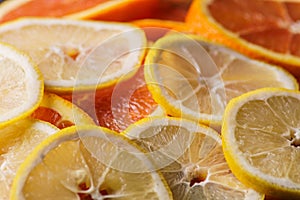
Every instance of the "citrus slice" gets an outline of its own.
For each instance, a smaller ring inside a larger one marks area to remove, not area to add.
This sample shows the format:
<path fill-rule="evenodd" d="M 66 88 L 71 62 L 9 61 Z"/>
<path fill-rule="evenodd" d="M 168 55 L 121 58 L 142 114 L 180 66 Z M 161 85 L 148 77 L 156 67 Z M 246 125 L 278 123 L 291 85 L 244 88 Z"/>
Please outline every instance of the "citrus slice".
<path fill-rule="evenodd" d="M 263 199 L 263 196 L 251 189 L 246 187 L 234 177 L 227 164 L 222 151 L 221 139 L 217 132 L 210 128 L 199 124 L 195 122 L 178 118 L 160 117 L 155 118 L 146 118 L 132 125 L 124 131 L 125 135 L 147 150 L 155 166 L 164 176 L 173 194 L 174 199 L 182 200 L 187 199 L 249 199 L 253 200 L 258 199 Z"/>
<path fill-rule="evenodd" d="M 192 3 L 192 0 L 160 0 L 158 5 L 152 15 L 151 18 L 156 19 L 166 20 L 179 21 L 183 22 L 187 13 L 191 3 Z"/>
<path fill-rule="evenodd" d="M 169 20 L 149 19 L 140 19 L 142 20 L 137 20 L 130 22 L 142 28 L 146 35 L 148 40 L 148 42 L 152 42 L 162 37 L 169 32 L 173 30 L 181 32 L 186 32 L 189 30 L 188 26 L 184 23 L 182 22 Z"/>
<path fill-rule="evenodd" d="M 153 170 L 152 165 L 146 155 L 140 150 L 138 146 L 131 142 L 126 138 L 110 130 L 95 126 L 89 126 L 79 127 L 73 126 L 62 130 L 56 134 L 43 141 L 25 161 L 19 169 L 16 176 L 11 193 L 11 199 L 49 199 L 57 199 L 57 197 L 64 199 L 159 199 L 163 200 L 168 199 L 172 199 L 170 191 L 161 175 Z"/>
<path fill-rule="evenodd" d="M 0 170 L 0 199 L 9 199 L 9 194 L 13 180 L 16 174 L 18 167 L 22 164 L 26 157 L 33 149 L 36 146 L 43 140 L 51 134 L 59 130 L 54 126 L 48 123 L 31 119 L 23 119 L 5 127 L 0 129 Z"/>
<path fill-rule="evenodd" d="M 157 6 L 158 0 L 138 0 L 140 1 L 125 0 L 66 0 L 49 1 L 45 0 L 9 0 L 0 5 L 0 22 L 4 22 L 26 16 L 47 17 L 61 17 L 81 19 L 98 19 L 105 20 L 124 21 L 137 19 L 147 17 L 149 17 Z"/>
<path fill-rule="evenodd" d="M 38 108 L 31 114 L 31 117 L 45 121 L 46 121 L 52 124 L 61 129 L 64 128 L 74 125 L 83 125 L 88 124 L 92 125 L 95 124 L 92 118 L 86 113 L 75 105 L 68 101 L 62 98 L 57 95 L 49 93 L 45 93 L 42 101 Z"/>
<path fill-rule="evenodd" d="M 114 84 L 122 76 L 131 77 L 140 65 L 145 52 L 146 39 L 143 31 L 135 26 L 127 24 L 78 20 L 69 20 L 42 18 L 27 18 L 7 23 L 0 26 L 0 41 L 8 43 L 13 45 L 27 53 L 39 67 L 44 76 L 46 89 L 57 92 L 71 92 L 75 86 L 77 90 L 86 89 L 95 89 L 95 87 L 103 87 Z"/>
<path fill-rule="evenodd" d="M 205 123 L 221 124 L 223 112 L 227 103 L 230 99 L 248 91 L 264 87 L 281 87 L 291 89 L 298 89 L 298 85 L 294 77 L 280 68 L 250 59 L 235 52 L 204 40 L 196 36 L 180 34 L 178 33 L 165 36 L 157 41 L 151 48 L 146 58 L 145 71 L 145 79 L 149 89 L 152 94 L 154 99 L 165 109 L 167 113 L 173 116 L 188 118 Z"/>
<path fill-rule="evenodd" d="M 267 195 L 277 197 L 284 199 L 300 199 L 299 159 L 300 155 L 299 150 L 299 114 L 300 93 L 297 91 L 291 91 L 275 88 L 265 88 L 245 94 L 230 101 L 225 112 L 222 133 L 224 152 L 229 165 L 234 174 L 244 183 Z"/>
<path fill-rule="evenodd" d="M 299 34 L 300 30 L 298 22 L 300 18 L 299 11 L 300 5 L 299 1 L 281 0 L 283 1 L 257 0 L 245 0 L 241 1 L 229 0 L 194 0 L 194 1 L 188 13 L 186 20 L 193 31 L 206 37 L 235 49 L 250 56 L 284 66 L 299 78 L 300 76 L 300 53 L 299 48 L 300 40 Z"/>
<path fill-rule="evenodd" d="M 43 81 L 41 74 L 37 68 L 33 63 L 28 56 L 12 47 L 2 44 L 0 44 L 0 63 L 1 67 L 0 78 L 0 125 L 1 126 L 14 122 L 20 119 L 28 116 L 37 108 L 39 104 L 42 99 L 44 86 Z"/>
<path fill-rule="evenodd" d="M 110 87 L 96 90 L 91 92 L 85 92 L 62 95 L 61 96 L 77 105 L 81 108 L 93 118 L 97 125 L 103 126 L 115 131 L 120 132 L 127 128 L 131 124 L 141 119 L 150 115 L 157 116 L 164 116 L 165 112 L 163 108 L 156 103 L 148 89 L 144 79 L 143 65 L 134 76 L 127 80 L 121 81 Z"/>

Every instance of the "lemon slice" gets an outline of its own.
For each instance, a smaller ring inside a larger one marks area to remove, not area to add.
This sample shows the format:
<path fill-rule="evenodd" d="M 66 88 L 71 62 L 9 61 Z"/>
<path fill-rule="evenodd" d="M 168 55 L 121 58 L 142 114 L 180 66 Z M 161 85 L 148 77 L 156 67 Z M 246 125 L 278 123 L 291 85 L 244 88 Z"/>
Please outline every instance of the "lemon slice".
<path fill-rule="evenodd" d="M 64 128 L 75 125 L 94 125 L 95 123 L 91 117 L 85 112 L 81 109 L 72 103 L 66 100 L 55 94 L 49 93 L 45 93 L 43 97 L 43 99 L 39 106 L 31 115 L 31 117 L 45 121 L 46 121 L 52 124 L 61 129 Z"/>
<path fill-rule="evenodd" d="M 24 119 L 18 121 L 11 125 L 1 128 L 0 133 L 0 183 L 0 199 L 9 199 L 9 194 L 13 180 L 18 168 L 34 148 L 36 146 L 47 137 L 52 134 L 59 130 L 59 129 L 52 125 L 48 123 L 31 119 Z"/>
<path fill-rule="evenodd" d="M 232 98 L 240 95 L 248 91 L 264 87 L 281 87 L 291 89 L 298 89 L 298 85 L 294 77 L 280 68 L 250 59 L 235 52 L 218 45 L 204 41 L 199 37 L 191 35 L 185 35 L 177 33 L 168 35 L 158 40 L 152 47 L 146 57 L 145 74 L 145 78 L 150 91 L 157 102 L 166 109 L 167 113 L 173 116 L 188 118 L 205 123 L 221 124 L 223 113 L 228 101 Z"/>
<path fill-rule="evenodd" d="M 88 89 L 98 87 L 103 87 L 114 84 L 123 76 L 129 77 L 136 71 L 140 64 L 145 52 L 146 39 L 143 31 L 133 25 L 108 22 L 76 20 L 40 18 L 26 18 L 6 23 L 0 26 L 0 41 L 8 43 L 13 45 L 27 53 L 39 67 L 44 76 L 46 89 L 50 91 L 61 92 L 70 92 L 75 87 L 78 89 Z"/>
<path fill-rule="evenodd" d="M 154 118 L 146 118 L 132 125 L 124 131 L 125 135 L 146 149 L 156 168 L 162 173 L 170 187 L 173 194 L 174 199 L 178 200 L 193 199 L 252 199 L 263 199 L 263 196 L 253 190 L 248 188 L 235 178 L 231 172 L 227 164 L 222 151 L 221 139 L 217 132 L 210 128 L 196 123 L 192 121 L 177 118 L 163 117 L 156 117 Z"/>
<path fill-rule="evenodd" d="M 0 126 L 6 125 L 14 122 L 20 119 L 30 115 L 38 106 L 42 99 L 44 86 L 42 77 L 39 71 L 36 67 L 32 62 L 28 56 L 12 47 L 0 43 L 0 66 L 1 64 L 0 73 Z"/>
<path fill-rule="evenodd" d="M 172 198 L 169 190 L 160 174 L 153 171 L 153 167 L 146 155 L 140 150 L 138 146 L 119 134 L 110 130 L 95 126 L 89 126 L 77 127 L 73 126 L 62 130 L 56 134 L 43 141 L 25 161 L 19 169 L 16 176 L 11 193 L 11 199 L 57 199 L 58 196 L 61 199 L 159 199 L 163 200 Z"/>
<path fill-rule="evenodd" d="M 297 91 L 290 91 L 282 89 L 269 88 L 250 92 L 234 99 L 229 103 L 224 116 L 224 121 L 222 129 L 222 134 L 225 156 L 232 171 L 242 182 L 270 196 L 278 197 L 284 199 L 300 199 L 300 169 L 299 162 L 300 154 L 299 150 L 300 140 L 299 131 L 300 123 L 300 93 Z"/>

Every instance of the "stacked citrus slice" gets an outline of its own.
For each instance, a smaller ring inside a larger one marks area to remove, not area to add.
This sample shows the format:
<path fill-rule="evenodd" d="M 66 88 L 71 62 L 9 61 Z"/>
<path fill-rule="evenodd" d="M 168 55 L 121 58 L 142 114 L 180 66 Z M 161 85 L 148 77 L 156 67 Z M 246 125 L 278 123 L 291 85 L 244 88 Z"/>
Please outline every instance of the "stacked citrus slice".
<path fill-rule="evenodd" d="M 299 52 L 299 28 L 298 21 L 300 18 L 299 11 L 300 5 L 299 1 L 282 0 L 278 1 L 260 0 L 245 0 L 241 1 L 231 0 L 195 0 L 189 11 L 186 20 L 193 31 L 210 39 L 226 45 L 250 56 L 284 66 L 298 77 L 300 76 L 299 69 L 300 63 Z"/>
<path fill-rule="evenodd" d="M 263 196 L 253 190 L 246 187 L 234 177 L 227 165 L 222 150 L 221 138 L 217 132 L 205 126 L 200 125 L 192 121 L 185 120 L 178 118 L 172 118 L 164 117 L 162 118 L 146 118 L 131 126 L 123 133 L 127 136 L 147 150 L 157 170 L 161 172 L 165 178 L 173 194 L 174 199 L 182 200 L 185 199 L 250 199 L 263 199 Z"/>
<path fill-rule="evenodd" d="M 159 199 L 163 200 L 172 199 L 171 193 L 166 185 L 164 180 L 159 173 L 153 171 L 153 167 L 146 155 L 133 143 L 124 137 L 110 130 L 94 126 L 88 126 L 84 127 L 70 127 L 63 130 L 43 141 L 25 161 L 19 169 L 13 184 L 13 188 L 11 192 L 11 199 L 52 199 L 93 199 Z"/>
<path fill-rule="evenodd" d="M 40 72 L 35 65 L 28 56 L 12 47 L 2 44 L 0 44 L 0 88 L 0 126 L 2 126 L 13 123 L 20 119 L 24 118 L 30 115 L 38 106 L 42 99 L 44 84 L 42 77 Z"/>
<path fill-rule="evenodd" d="M 0 41 L 11 44 L 28 54 L 38 66 L 44 76 L 46 89 L 57 92 L 71 92 L 76 86 L 76 89 L 94 89 L 97 87 L 103 87 L 111 85 L 117 82 L 117 80 L 124 76 L 128 77 L 133 75 L 140 65 L 145 52 L 146 39 L 144 33 L 135 26 L 127 24 L 112 23 L 72 20 L 27 18 L 0 25 Z"/>
<path fill-rule="evenodd" d="M 9 195 L 11 188 L 12 183 L 17 171 L 17 170 L 24 160 L 31 152 L 35 147 L 47 137 L 52 134 L 59 130 L 57 128 L 48 123 L 31 119 L 24 119 L 18 121 L 13 124 L 1 128 L 0 133 L 0 171 L 0 199 L 9 199 Z"/>
<path fill-rule="evenodd" d="M 152 47 L 147 55 L 144 70 L 146 82 L 153 97 L 168 113 L 174 116 L 188 118 L 205 123 L 221 124 L 223 113 L 227 102 L 232 98 L 240 95 L 248 91 L 264 87 L 281 87 L 291 89 L 298 89 L 298 84 L 292 75 L 278 67 L 270 65 L 250 59 L 233 51 L 206 41 L 196 36 L 180 34 L 170 34 L 158 40 Z"/>
<path fill-rule="evenodd" d="M 66 1 L 60 0 L 55 1 L 39 0 L 10 0 L 6 1 L 0 5 L 0 22 L 4 22 L 26 16 L 45 17 L 61 17 L 77 19 L 95 19 L 108 20 L 121 21 L 132 20 L 150 16 L 157 5 L 158 0 L 141 0 L 137 1 L 127 0 L 75 0 L 77 1 L 71 0 Z"/>
<path fill-rule="evenodd" d="M 57 95 L 49 93 L 44 93 L 42 102 L 40 103 L 38 108 L 31 114 L 31 117 L 37 119 L 45 121 L 50 123 L 61 129 L 64 128 L 75 125 L 79 125 L 90 124 L 90 125 L 95 124 L 92 118 L 85 112 L 70 102 L 62 98 Z"/>
<path fill-rule="evenodd" d="M 245 184 L 265 194 L 282 199 L 299 199 L 300 194 L 299 165 L 299 159 L 300 155 L 299 150 L 300 140 L 299 131 L 300 93 L 297 91 L 291 91 L 275 88 L 267 88 L 248 93 L 236 98 L 230 102 L 225 112 L 224 121 L 222 129 L 223 147 L 226 158 L 230 167 L 235 175 Z"/>

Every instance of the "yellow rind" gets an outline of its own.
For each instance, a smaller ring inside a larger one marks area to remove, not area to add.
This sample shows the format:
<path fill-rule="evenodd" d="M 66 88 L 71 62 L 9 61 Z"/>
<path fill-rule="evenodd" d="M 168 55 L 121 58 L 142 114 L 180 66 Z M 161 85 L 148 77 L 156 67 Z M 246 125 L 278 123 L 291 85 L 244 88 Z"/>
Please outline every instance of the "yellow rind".
<path fill-rule="evenodd" d="M 245 169 L 245 167 L 242 163 L 238 161 L 237 155 L 236 148 L 232 143 L 229 138 L 232 134 L 229 129 L 229 124 L 235 119 L 232 119 L 231 115 L 235 115 L 235 113 L 239 107 L 249 99 L 256 95 L 262 94 L 266 92 L 270 92 L 274 93 L 279 92 L 284 92 L 288 93 L 290 92 L 295 93 L 300 95 L 299 91 L 280 88 L 262 88 L 264 89 L 259 89 L 244 94 L 231 100 L 228 104 L 225 110 L 224 117 L 221 134 L 222 136 L 222 146 L 225 158 L 229 166 L 233 173 L 243 184 L 269 196 L 282 199 L 300 199 L 300 190 L 280 186 L 269 182 L 259 177 Z"/>
<path fill-rule="evenodd" d="M 43 157 L 53 148 L 60 144 L 60 141 L 74 140 L 80 138 L 77 131 L 84 131 L 97 130 L 109 135 L 120 138 L 143 153 L 146 153 L 142 148 L 132 141 L 118 133 L 110 129 L 94 125 L 84 125 L 80 126 L 74 126 L 65 128 L 50 136 L 37 146 L 32 152 L 25 160 L 19 168 L 17 172 L 14 180 L 12 186 L 10 194 L 10 199 L 15 200 L 20 199 L 20 193 L 22 190 L 23 185 L 26 180 L 26 178 L 30 172 L 35 166 L 37 164 L 42 161 Z M 167 183 L 160 172 L 154 172 L 157 173 L 166 189 L 168 193 L 169 198 L 172 199 L 172 193 L 169 188 Z M 50 144 L 54 144 L 54 146 L 49 148 Z M 145 154 L 146 158 L 148 156 Z"/>
<path fill-rule="evenodd" d="M 1 122 L 0 123 L 0 128 L 8 125 L 25 118 L 29 116 L 36 110 L 42 101 L 44 92 L 44 80 L 43 76 L 41 72 L 37 66 L 28 55 L 11 45 L 6 43 L 0 42 L 0 49 L 1 47 L 2 46 L 11 50 L 12 51 L 13 51 L 20 56 L 24 57 L 33 68 L 38 77 L 37 82 L 38 80 L 38 85 L 39 89 L 38 96 L 34 105 L 32 105 L 32 107 L 27 109 L 26 111 L 19 115 L 7 121 Z"/>

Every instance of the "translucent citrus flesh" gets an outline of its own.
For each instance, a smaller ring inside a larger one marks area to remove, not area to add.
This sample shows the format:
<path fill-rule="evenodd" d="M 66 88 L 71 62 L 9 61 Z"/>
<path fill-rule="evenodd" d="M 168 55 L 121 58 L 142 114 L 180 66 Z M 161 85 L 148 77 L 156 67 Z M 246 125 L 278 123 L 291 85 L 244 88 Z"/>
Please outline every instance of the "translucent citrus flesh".
<path fill-rule="evenodd" d="M 1 66 L 0 73 L 0 91 L 1 95 L 0 100 L 0 124 L 3 124 L 15 121 L 20 118 L 24 118 L 29 115 L 30 115 L 40 102 L 42 98 L 43 87 L 43 83 L 41 75 L 29 58 L 22 53 L 8 46 L 1 44 L 0 47 L 0 62 Z"/>
<path fill-rule="evenodd" d="M 86 85 L 93 86 L 104 84 L 111 84 L 123 75 L 127 75 L 133 73 L 140 63 L 144 52 L 144 46 L 146 42 L 143 32 L 131 25 L 111 23 L 50 19 L 29 19 L 31 18 L 8 23 L 0 27 L 0 40 L 13 45 L 27 53 L 39 67 L 44 76 L 46 87 L 71 88 L 76 85 L 79 88 Z"/>
<path fill-rule="evenodd" d="M 250 0 L 240 1 L 228 0 L 224 1 L 216 0 L 211 0 L 207 5 L 210 14 L 213 18 L 215 20 L 227 29 L 237 34 L 242 38 L 250 42 L 276 52 L 297 56 L 300 57 L 299 44 L 300 40 L 299 33 L 299 26 L 297 22 L 300 18 L 300 3 L 296 2 L 272 1 Z"/>
<path fill-rule="evenodd" d="M 130 138 L 147 150 L 159 170 L 164 176 L 171 189 L 174 198 L 179 200 L 186 199 L 246 199 L 251 197 L 251 199 L 262 199 L 261 195 L 246 187 L 236 179 L 229 169 L 224 157 L 222 150 L 221 140 L 218 134 L 208 127 L 200 126 L 193 122 L 174 118 L 149 118 L 141 121 L 129 127 L 124 133 Z"/>
<path fill-rule="evenodd" d="M 74 128 L 70 129 L 63 129 L 70 132 L 66 134 L 62 132 L 58 134 L 56 139 L 49 140 L 49 144 L 44 142 L 45 147 L 41 146 L 40 152 L 37 152 L 32 158 L 35 162 L 29 162 L 25 168 L 25 179 L 20 179 L 16 182 L 22 191 L 14 191 L 13 196 L 18 199 L 24 196 L 28 199 L 46 198 L 51 199 L 61 198 L 66 199 L 107 199 L 131 199 L 135 198 L 140 199 L 171 199 L 170 195 L 161 178 L 156 172 L 150 172 L 150 164 L 145 156 L 133 145 L 129 143 L 129 141 L 117 134 L 104 129 L 95 128 L 83 130 Z M 78 135 L 74 132 L 78 130 Z"/>
<path fill-rule="evenodd" d="M 143 67 L 141 67 L 137 73 L 131 78 L 125 81 L 119 82 L 113 86 L 106 88 L 97 90 L 96 92 L 80 93 L 75 93 L 72 95 L 60 95 L 64 98 L 67 99 L 77 105 L 90 115 L 95 121 L 99 125 L 108 128 L 115 131 L 120 132 L 127 128 L 131 124 L 143 118 L 152 114 L 157 115 L 163 115 L 165 114 L 162 110 L 156 113 L 154 112 L 157 110 L 158 106 L 154 100 L 146 85 L 143 74 Z"/>
<path fill-rule="evenodd" d="M 91 124 L 89 125 L 95 124 L 92 118 L 86 113 L 75 105 L 64 99 L 54 94 L 49 93 L 45 93 L 42 101 L 38 108 L 31 114 L 31 117 L 45 121 L 46 121 L 52 124 L 61 129 L 64 128 L 75 125 L 82 125 L 87 124 L 85 125 Z"/>
<path fill-rule="evenodd" d="M 0 135 L 0 169 L 0 199 L 9 199 L 9 194 L 13 180 L 16 174 L 18 168 L 34 148 L 36 146 L 47 137 L 52 134 L 58 130 L 54 126 L 50 126 L 48 123 L 25 119 L 26 120 L 21 120 L 13 124 L 3 128 L 1 128 Z"/>
<path fill-rule="evenodd" d="M 290 196 L 299 198 L 300 195 L 299 190 L 300 186 L 299 172 L 300 168 L 298 162 L 300 156 L 299 149 L 300 144 L 299 129 L 299 122 L 300 110 L 299 106 L 300 100 L 300 96 L 298 92 L 294 92 L 277 89 L 264 89 L 262 90 L 253 92 L 237 98 L 231 102 L 226 110 L 225 119 L 222 130 L 224 146 L 227 156 L 229 164 L 235 174 L 245 183 L 266 194 L 271 196 L 288 198 Z"/>
<path fill-rule="evenodd" d="M 279 68 L 251 60 L 243 56 L 232 51 L 216 45 L 202 41 L 196 37 L 190 38 L 184 35 L 176 35 L 174 36 L 167 36 L 157 41 L 149 52 L 146 59 L 145 72 L 146 81 L 154 99 L 166 109 L 168 113 L 177 116 L 182 116 L 202 121 L 206 123 L 210 121 L 217 123 L 221 122 L 223 112 L 227 103 L 230 99 L 248 91 L 264 87 L 283 87 L 291 89 L 298 89 L 297 83 L 291 75 Z"/>

